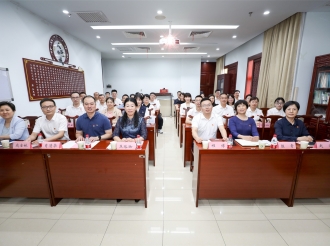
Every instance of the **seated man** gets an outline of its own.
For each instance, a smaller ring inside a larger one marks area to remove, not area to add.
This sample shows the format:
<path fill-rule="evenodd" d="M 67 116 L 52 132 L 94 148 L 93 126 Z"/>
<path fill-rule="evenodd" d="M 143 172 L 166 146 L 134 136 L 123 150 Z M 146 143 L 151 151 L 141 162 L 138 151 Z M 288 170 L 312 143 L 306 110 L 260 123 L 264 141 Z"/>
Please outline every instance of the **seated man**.
<path fill-rule="evenodd" d="M 220 104 L 214 107 L 213 108 L 212 112 L 219 116 L 223 121 L 225 124 L 226 119 L 222 117 L 225 116 L 234 116 L 234 111 L 232 107 L 227 104 L 228 100 L 228 95 L 225 93 L 221 93 L 219 98 L 220 102 Z"/>
<path fill-rule="evenodd" d="M 105 111 L 103 110 L 107 109 L 107 107 L 105 95 L 101 94 L 99 96 L 99 100 L 96 104 L 96 108 L 99 109 L 100 112 Z"/>
<path fill-rule="evenodd" d="M 109 98 L 110 96 L 110 92 L 105 92 L 105 99 Z"/>
<path fill-rule="evenodd" d="M 25 141 L 31 141 L 35 140 L 40 132 L 44 132 L 43 133 L 45 137 L 44 141 L 65 140 L 70 140 L 68 133 L 67 120 L 65 116 L 59 113 L 56 113 L 56 104 L 54 100 L 49 98 L 45 98 L 40 101 L 40 106 L 44 114 L 45 115 L 37 119 L 32 133 Z"/>
<path fill-rule="evenodd" d="M 80 94 L 79 96 L 78 92 L 72 92 L 71 95 L 72 105 L 68 106 L 65 111 L 65 115 L 73 117 L 82 115 L 85 111 L 83 105 L 81 103 Z"/>
<path fill-rule="evenodd" d="M 110 139 L 112 135 L 112 128 L 109 119 L 104 115 L 96 111 L 96 107 L 95 98 L 91 96 L 86 96 L 83 101 L 84 106 L 86 113 L 82 115 L 77 119 L 76 128 L 76 141 L 83 141 L 87 134 L 89 135 L 91 142 L 101 140 Z"/>
<path fill-rule="evenodd" d="M 125 101 L 129 96 L 126 94 L 125 93 L 122 97 L 121 102 L 122 100 L 122 104 L 124 104 Z"/>
<path fill-rule="evenodd" d="M 235 104 L 238 100 L 242 100 L 238 97 L 240 96 L 240 91 L 239 90 L 235 90 L 234 94 Z"/>
<path fill-rule="evenodd" d="M 202 96 L 201 95 L 197 95 L 195 98 L 195 108 L 191 108 L 187 113 L 186 121 L 185 122 L 189 124 L 193 123 L 192 122 L 192 118 L 190 117 L 194 117 L 198 114 L 202 113 L 201 105 L 200 103 L 202 99 Z"/>
<path fill-rule="evenodd" d="M 98 103 L 99 101 L 99 92 L 94 92 L 94 94 L 95 102 Z"/>
<path fill-rule="evenodd" d="M 264 116 L 263 115 L 262 111 L 258 108 L 257 109 L 259 100 L 258 97 L 251 97 L 248 103 L 249 103 L 249 107 L 246 112 L 246 116 L 248 117 L 252 117 L 253 115 L 255 121 L 259 121 L 260 120 L 260 116 Z"/>
<path fill-rule="evenodd" d="M 160 110 L 160 103 L 156 98 L 156 94 L 153 92 L 151 92 L 150 95 L 150 104 L 154 106 L 155 108 L 155 110 Z M 161 115 L 161 113 L 159 113 L 157 117 L 158 123 L 158 133 L 163 134 L 162 128 L 163 124 L 163 119 Z"/>
<path fill-rule="evenodd" d="M 117 107 L 122 104 L 123 104 L 121 100 L 118 98 L 117 97 L 117 90 L 113 89 L 111 92 L 111 96 L 115 101 L 115 103 Z"/>
<path fill-rule="evenodd" d="M 176 103 L 177 105 L 180 100 L 180 97 L 181 91 L 177 91 L 177 99 L 174 100 L 174 106 Z"/>
<path fill-rule="evenodd" d="M 216 89 L 215 91 L 214 98 L 215 96 L 214 101 L 214 103 L 218 105 L 220 104 L 220 97 L 221 93 L 220 89 Z"/>
<path fill-rule="evenodd" d="M 84 92 L 80 92 L 79 94 L 80 100 L 81 105 L 82 104 L 82 100 L 86 95 L 86 93 Z"/>
<path fill-rule="evenodd" d="M 215 139 L 217 134 L 217 130 L 219 129 L 221 134 L 223 138 L 223 140 L 227 141 L 227 133 L 223 125 L 223 123 L 222 119 L 215 114 L 212 114 L 212 109 L 213 107 L 211 102 L 209 98 L 202 98 L 201 103 L 202 113 L 195 116 L 192 121 L 192 135 L 194 139 L 195 139 L 197 143 L 201 143 L 204 140 Z"/>
<path fill-rule="evenodd" d="M 279 97 L 275 99 L 274 103 L 275 107 L 268 110 L 267 112 L 267 116 L 274 115 L 278 115 L 284 117 L 285 117 L 285 114 L 283 110 L 283 106 L 285 102 L 284 98 L 280 97 Z"/>

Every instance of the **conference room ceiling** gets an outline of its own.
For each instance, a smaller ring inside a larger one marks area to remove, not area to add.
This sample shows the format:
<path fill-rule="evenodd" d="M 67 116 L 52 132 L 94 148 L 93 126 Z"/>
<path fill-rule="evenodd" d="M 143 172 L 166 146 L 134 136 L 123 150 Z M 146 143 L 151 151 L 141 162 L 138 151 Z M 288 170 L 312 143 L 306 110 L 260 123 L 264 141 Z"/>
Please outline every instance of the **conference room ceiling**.
<path fill-rule="evenodd" d="M 43 0 L 16 0 L 12 2 L 28 10 L 70 34 L 78 38 L 101 52 L 104 59 L 163 58 L 202 58 L 202 61 L 213 61 L 236 48 L 297 12 L 325 11 L 330 12 L 330 0 L 254 0 L 216 0 L 210 1 L 206 0 L 196 1 L 185 0 L 163 1 L 155 1 L 123 0 L 117 1 L 107 0 L 95 1 L 73 0 L 65 1 Z M 173 29 L 171 34 L 180 40 L 180 45 L 163 46 L 158 44 L 154 45 L 144 45 L 140 43 L 158 43 L 161 35 L 168 36 L 169 32 L 168 28 L 164 29 L 152 29 L 98 30 L 92 29 L 91 26 L 143 25 L 164 25 L 169 26 L 169 21 L 173 25 L 238 25 L 237 29 L 212 30 L 207 28 L 201 29 Z M 77 13 L 82 12 L 100 12 L 104 13 L 108 22 L 90 23 L 84 21 Z M 211 33 L 200 36 L 210 36 L 198 38 L 198 35 L 189 35 L 197 31 L 211 31 Z M 156 19 L 158 9 L 162 11 L 166 19 L 160 20 Z M 125 34 L 125 32 L 145 32 L 141 35 L 135 35 Z M 139 43 L 132 45 L 112 45 L 112 43 Z M 143 53 L 140 55 L 127 55 L 123 53 Z M 193 52 L 207 54 L 186 55 Z M 62 12 L 64 10 L 68 10 L 71 16 Z M 263 14 L 266 10 L 271 12 L 267 15 Z M 167 54 L 169 53 L 184 53 L 182 54 Z M 121 50 L 132 50 L 127 52 Z M 155 55 L 151 53 L 160 53 Z"/>

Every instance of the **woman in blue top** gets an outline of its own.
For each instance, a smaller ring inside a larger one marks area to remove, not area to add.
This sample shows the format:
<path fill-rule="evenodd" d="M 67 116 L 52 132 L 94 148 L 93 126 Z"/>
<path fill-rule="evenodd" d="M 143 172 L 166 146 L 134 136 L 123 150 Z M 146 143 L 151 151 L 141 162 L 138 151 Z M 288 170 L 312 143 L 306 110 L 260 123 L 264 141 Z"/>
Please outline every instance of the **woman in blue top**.
<path fill-rule="evenodd" d="M 137 135 L 140 135 L 140 140 L 142 141 L 146 139 L 147 139 L 147 130 L 145 121 L 143 117 L 140 117 L 137 111 L 137 103 L 135 98 L 127 98 L 124 103 L 124 108 L 125 112 L 122 117 L 121 116 L 117 122 L 113 135 L 113 139 L 116 141 L 121 142 L 135 142 L 137 139 Z M 122 138 L 119 137 L 122 136 Z"/>
<path fill-rule="evenodd" d="M 2 117 L 0 120 L 0 140 L 4 139 L 17 140 L 24 140 L 28 138 L 29 137 L 29 133 L 27 129 L 26 124 L 24 120 L 16 116 L 14 116 L 16 109 L 14 104 L 9 102 L 0 102 L 0 116 Z"/>
<path fill-rule="evenodd" d="M 146 106 L 142 104 L 143 100 L 143 96 L 142 98 L 141 94 L 135 94 L 134 98 L 136 99 L 137 103 L 137 111 L 140 117 L 144 118 L 147 115 L 148 116 L 147 112 L 146 114 L 147 108 Z"/>
<path fill-rule="evenodd" d="M 235 103 L 234 108 L 237 114 L 235 117 L 230 118 L 229 123 L 229 128 L 232 135 L 234 139 L 241 139 L 249 141 L 257 141 L 259 140 L 259 136 L 255 122 L 253 119 L 246 116 L 246 112 L 248 108 L 248 103 L 244 100 L 239 100 Z"/>

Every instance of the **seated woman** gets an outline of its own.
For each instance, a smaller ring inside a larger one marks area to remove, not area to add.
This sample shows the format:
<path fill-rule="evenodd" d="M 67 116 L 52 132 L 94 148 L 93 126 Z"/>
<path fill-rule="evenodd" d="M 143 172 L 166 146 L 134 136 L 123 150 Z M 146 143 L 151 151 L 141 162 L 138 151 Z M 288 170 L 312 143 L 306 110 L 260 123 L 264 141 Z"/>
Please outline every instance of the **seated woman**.
<path fill-rule="evenodd" d="M 146 139 L 147 139 L 147 130 L 145 121 L 142 116 L 141 118 L 139 115 L 137 111 L 137 103 L 135 99 L 133 98 L 127 98 L 124 103 L 124 107 L 125 111 L 122 117 L 120 117 L 116 125 L 115 129 L 113 133 L 113 138 L 115 141 L 122 142 L 135 142 L 137 139 L 137 135 L 140 135 L 140 140 L 142 141 Z M 119 137 L 122 136 L 122 138 Z"/>
<path fill-rule="evenodd" d="M 189 93 L 185 93 L 184 95 L 185 103 L 181 104 L 180 109 L 180 114 L 181 116 L 185 116 L 186 115 L 186 111 L 188 108 L 189 107 L 191 109 L 196 107 L 194 103 L 192 103 L 191 96 L 191 94 Z"/>
<path fill-rule="evenodd" d="M 235 98 L 233 94 L 228 94 L 228 99 L 227 104 L 230 106 L 234 109 Z"/>
<path fill-rule="evenodd" d="M 184 94 L 185 93 L 180 93 L 179 98 L 179 100 L 176 99 L 174 103 L 176 110 L 179 110 L 180 109 L 180 105 L 184 103 L 185 103 Z"/>
<path fill-rule="evenodd" d="M 244 100 L 238 100 L 235 104 L 235 110 L 237 113 L 237 115 L 229 120 L 229 128 L 232 135 L 234 139 L 243 139 L 249 141 L 257 141 L 259 140 L 259 136 L 256 125 L 255 121 L 253 119 L 246 116 L 246 113 L 248 106 L 247 102 Z"/>
<path fill-rule="evenodd" d="M 213 107 L 217 106 L 218 104 L 215 103 L 215 98 L 213 94 L 210 94 L 208 97 L 211 101 Z"/>
<path fill-rule="evenodd" d="M 116 107 L 115 106 L 114 99 L 112 97 L 108 97 L 106 100 L 106 102 L 107 108 L 101 111 L 101 113 L 105 115 L 108 118 L 116 117 L 116 118 L 112 120 L 112 125 L 115 126 L 117 121 L 118 121 L 118 118 L 122 116 L 122 114 L 121 110 Z"/>
<path fill-rule="evenodd" d="M 146 106 L 142 104 L 143 100 L 143 97 L 139 94 L 135 94 L 134 98 L 136 99 L 137 103 L 137 111 L 139 115 L 139 116 L 144 118 L 148 116 L 149 116 L 149 111 L 148 111 Z"/>
<path fill-rule="evenodd" d="M 0 102 L 0 116 L 2 117 L 0 120 L 0 140 L 24 140 L 28 138 L 29 134 L 24 120 L 16 116 L 14 116 L 16 109 L 14 104 L 9 102 Z"/>
<path fill-rule="evenodd" d="M 281 119 L 276 122 L 274 128 L 275 128 L 275 132 L 277 135 L 278 140 L 293 141 L 308 141 L 312 143 L 313 139 L 309 134 L 304 124 L 301 120 L 295 118 L 300 108 L 300 104 L 298 102 L 294 101 L 289 101 L 284 104 L 283 109 L 285 113 L 285 117 Z"/>
<path fill-rule="evenodd" d="M 245 101 L 249 102 L 248 103 L 249 105 L 250 101 L 251 97 L 252 99 L 252 94 L 247 94 L 245 97 Z"/>

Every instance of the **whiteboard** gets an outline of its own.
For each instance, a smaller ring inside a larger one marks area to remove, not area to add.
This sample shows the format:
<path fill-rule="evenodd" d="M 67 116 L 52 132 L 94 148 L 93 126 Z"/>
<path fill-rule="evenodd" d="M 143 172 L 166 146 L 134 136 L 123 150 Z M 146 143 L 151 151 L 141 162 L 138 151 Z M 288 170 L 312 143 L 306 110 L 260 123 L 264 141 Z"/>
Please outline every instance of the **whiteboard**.
<path fill-rule="evenodd" d="M 1 68 L 0 66 L 0 101 L 14 101 L 13 95 L 12 92 L 8 68 Z"/>

